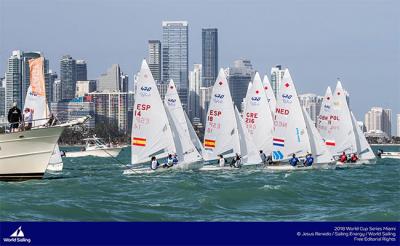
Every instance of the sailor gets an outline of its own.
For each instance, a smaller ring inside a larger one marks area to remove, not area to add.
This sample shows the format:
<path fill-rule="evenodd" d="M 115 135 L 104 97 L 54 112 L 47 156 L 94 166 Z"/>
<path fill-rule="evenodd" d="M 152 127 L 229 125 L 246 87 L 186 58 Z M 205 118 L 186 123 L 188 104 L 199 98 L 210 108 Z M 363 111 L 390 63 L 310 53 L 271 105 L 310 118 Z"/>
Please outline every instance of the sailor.
<path fill-rule="evenodd" d="M 271 165 L 273 164 L 272 155 L 268 155 L 267 158 L 267 160 L 266 160 L 270 166 Z"/>
<path fill-rule="evenodd" d="M 381 158 L 382 153 L 383 155 L 383 150 L 382 149 L 378 149 L 377 154 L 378 158 Z"/>
<path fill-rule="evenodd" d="M 62 151 L 61 149 L 60 154 L 61 157 L 66 157 L 66 155 L 65 151 Z"/>
<path fill-rule="evenodd" d="M 261 154 L 259 154 L 263 164 L 267 164 L 267 156 L 266 156 L 264 152 L 263 154 L 263 150 L 260 150 L 259 153 Z"/>
<path fill-rule="evenodd" d="M 8 116 L 8 120 L 10 124 L 11 132 L 17 132 L 19 127 L 19 124 L 22 120 L 21 110 L 17 107 L 17 103 L 15 101 L 13 104 L 13 107 L 9 109 Z"/>
<path fill-rule="evenodd" d="M 339 161 L 340 159 L 340 162 L 344 163 L 347 162 L 347 156 L 345 152 L 343 150 L 342 156 L 341 154 Z"/>
<path fill-rule="evenodd" d="M 173 165 L 177 165 L 178 164 L 178 160 L 176 152 L 173 157 Z"/>
<path fill-rule="evenodd" d="M 24 129 L 26 130 L 30 130 L 32 127 L 32 122 L 33 118 L 32 111 L 30 108 L 25 108 L 24 113 Z"/>
<path fill-rule="evenodd" d="M 306 165 L 306 167 L 308 166 L 312 166 L 313 162 L 314 162 L 314 158 L 313 158 L 311 153 L 307 153 L 306 158 L 303 163 L 305 167 Z"/>
<path fill-rule="evenodd" d="M 351 154 L 350 162 L 353 163 L 357 162 L 358 158 L 356 154 L 357 153 L 352 153 L 354 154 Z"/>
<path fill-rule="evenodd" d="M 218 155 L 219 158 L 218 161 L 220 167 L 224 167 L 225 163 L 225 158 L 224 160 L 223 155 Z"/>
<path fill-rule="evenodd" d="M 51 113 L 50 117 L 47 123 L 49 125 L 47 126 L 52 126 L 57 124 L 58 122 L 58 121 L 55 117 L 53 113 Z"/>
<path fill-rule="evenodd" d="M 240 168 L 241 166 L 241 158 L 239 154 L 237 152 L 236 155 L 232 160 L 231 165 L 230 163 L 230 167 Z"/>
<path fill-rule="evenodd" d="M 158 168 L 159 164 L 155 156 L 152 156 L 151 161 L 151 168 L 152 170 L 156 170 Z"/>
<path fill-rule="evenodd" d="M 296 156 L 297 155 L 293 154 L 291 159 L 289 161 L 290 165 L 294 166 L 294 167 L 298 164 L 299 160 Z"/>
<path fill-rule="evenodd" d="M 164 164 L 163 167 L 167 167 L 168 168 L 173 166 L 173 159 L 171 154 L 169 154 L 167 159 L 167 163 Z"/>

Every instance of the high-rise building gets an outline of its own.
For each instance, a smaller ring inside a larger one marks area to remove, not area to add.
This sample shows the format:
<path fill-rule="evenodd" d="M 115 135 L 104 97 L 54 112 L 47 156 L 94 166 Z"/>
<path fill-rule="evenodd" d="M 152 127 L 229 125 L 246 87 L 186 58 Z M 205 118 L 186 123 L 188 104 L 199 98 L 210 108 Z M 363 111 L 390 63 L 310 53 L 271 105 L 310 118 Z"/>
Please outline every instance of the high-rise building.
<path fill-rule="evenodd" d="M 6 99 L 5 92 L 5 87 L 3 87 L 3 80 L 5 80 L 4 78 L 0 78 L 0 118 L 4 118 L 6 115 L 6 106 L 5 104 L 6 102 L 5 97 Z"/>
<path fill-rule="evenodd" d="M 61 99 L 64 100 L 72 99 L 75 97 L 76 85 L 77 78 L 76 69 L 76 60 L 74 59 L 69 55 L 65 55 L 61 58 L 60 63 L 60 69 L 61 91 Z"/>
<path fill-rule="evenodd" d="M 156 83 L 160 83 L 161 81 L 161 44 L 160 40 L 149 40 L 148 43 L 148 58 L 147 62 L 148 64 L 154 79 Z"/>
<path fill-rule="evenodd" d="M 97 91 L 110 91 L 108 92 L 115 91 L 121 91 L 121 73 L 120 68 L 118 64 L 113 64 L 107 71 L 104 75 L 103 73 L 98 80 L 97 87 Z"/>
<path fill-rule="evenodd" d="M 121 72 L 120 80 L 121 82 L 121 91 L 124 92 L 128 92 L 129 90 L 129 76 Z"/>
<path fill-rule="evenodd" d="M 84 81 L 77 81 L 76 86 L 76 92 L 75 97 L 82 97 L 92 92 L 96 91 L 96 80 L 86 80 Z"/>
<path fill-rule="evenodd" d="M 187 105 L 188 83 L 188 25 L 187 21 L 162 21 L 163 32 L 162 55 L 162 61 L 163 81 L 167 82 L 172 78 L 178 90 L 178 93 L 182 102 L 184 108 L 186 109 Z"/>
<path fill-rule="evenodd" d="M 271 86 L 276 98 L 279 91 L 281 85 L 282 77 L 283 79 L 285 69 L 284 68 L 283 70 L 281 65 L 277 65 L 274 67 L 272 67 L 271 72 Z"/>
<path fill-rule="evenodd" d="M 202 82 L 201 87 L 208 87 L 213 85 L 218 75 L 218 28 L 203 28 L 202 31 Z"/>
<path fill-rule="evenodd" d="M 53 88 L 52 99 L 53 102 L 57 102 L 62 101 L 61 84 L 61 80 L 57 79 L 56 79 L 53 84 Z"/>
<path fill-rule="evenodd" d="M 87 79 L 87 64 L 85 60 L 76 60 L 76 80 L 79 81 L 86 81 Z"/>
<path fill-rule="evenodd" d="M 58 78 L 58 74 L 55 71 L 49 70 L 48 75 L 48 82 L 49 92 L 47 93 L 46 91 L 46 95 L 49 102 L 53 102 L 54 96 L 53 97 L 54 89 L 55 88 L 53 88 L 55 80 Z"/>
<path fill-rule="evenodd" d="M 368 133 L 372 132 L 381 131 L 389 138 L 392 136 L 391 131 L 391 109 L 384 109 L 380 107 L 372 107 L 370 111 L 368 111 L 365 115 L 365 126 Z"/>
<path fill-rule="evenodd" d="M 79 98 L 75 98 L 71 100 L 67 100 L 58 102 L 54 102 L 50 104 L 50 108 L 52 113 L 62 122 L 70 121 L 71 120 L 75 120 L 84 116 L 89 115 L 93 117 L 85 123 L 85 127 L 91 128 L 95 128 L 95 110 L 94 103 L 89 100 L 85 100 L 85 98 L 81 97 Z"/>
<path fill-rule="evenodd" d="M 188 115 L 190 120 L 193 120 L 193 118 L 200 118 L 200 86 L 202 79 L 202 64 L 194 64 L 194 68 L 193 71 L 190 71 L 189 76 L 189 85 L 188 106 Z"/>
<path fill-rule="evenodd" d="M 249 59 L 241 59 L 234 61 L 234 66 L 229 69 L 229 76 L 228 78 L 229 86 L 232 98 L 235 105 L 239 111 L 241 108 L 241 104 L 243 100 L 246 96 L 247 89 L 249 84 L 252 80 L 255 72 Z"/>
<path fill-rule="evenodd" d="M 201 87 L 200 90 L 200 120 L 203 126 L 204 125 L 205 125 L 207 117 L 207 113 L 211 97 L 212 91 L 212 86 L 208 87 Z"/>
<path fill-rule="evenodd" d="M 301 94 L 303 95 L 299 95 L 299 97 L 300 105 L 305 108 L 305 109 L 308 113 L 311 119 L 315 124 L 319 114 L 321 107 L 323 98 L 322 96 L 318 96 L 314 94 Z"/>
<path fill-rule="evenodd" d="M 397 114 L 397 137 L 400 137 L 400 114 Z"/>
<path fill-rule="evenodd" d="M 117 127 L 119 131 L 126 133 L 128 132 L 128 104 L 127 106 L 129 100 L 128 93 L 124 92 L 115 91 L 109 92 L 93 92 L 88 95 L 92 96 L 95 107 L 95 112 L 96 123 L 99 122 L 104 123 Z"/>
<path fill-rule="evenodd" d="M 164 100 L 168 87 L 168 83 L 163 81 L 162 82 L 157 84 L 157 88 L 159 92 L 161 99 Z"/>
<path fill-rule="evenodd" d="M 43 56 L 43 54 L 39 52 L 25 52 L 18 50 L 12 52 L 12 54 L 8 60 L 7 67 L 5 75 L 6 87 L 6 108 L 10 108 L 12 106 L 13 102 L 17 102 L 18 107 L 23 108 L 25 99 L 28 89 L 30 85 L 30 77 L 29 60 Z M 46 93 L 49 93 L 49 76 L 48 72 L 49 62 L 45 58 L 44 65 L 45 85 L 46 89 Z"/>

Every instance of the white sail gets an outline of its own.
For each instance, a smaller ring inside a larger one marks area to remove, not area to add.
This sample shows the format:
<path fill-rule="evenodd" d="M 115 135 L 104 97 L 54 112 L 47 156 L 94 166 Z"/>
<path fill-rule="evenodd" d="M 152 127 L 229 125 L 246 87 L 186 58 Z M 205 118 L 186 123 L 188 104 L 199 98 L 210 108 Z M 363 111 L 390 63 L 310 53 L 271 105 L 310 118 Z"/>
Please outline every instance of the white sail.
<path fill-rule="evenodd" d="M 246 97 L 245 97 L 243 102 L 244 106 L 243 108 L 243 112 L 246 111 L 247 97 L 247 96 L 250 92 L 251 88 L 253 84 L 251 81 L 250 81 L 248 85 L 248 87 L 246 93 Z"/>
<path fill-rule="evenodd" d="M 338 81 L 333 97 L 332 112 L 330 117 L 331 121 L 331 135 L 335 141 L 335 145 L 332 152 L 333 155 L 339 155 L 343 152 L 350 153 L 356 152 L 356 140 L 352 123 L 350 112 L 346 98 L 346 94 L 342 86 L 340 81 Z"/>
<path fill-rule="evenodd" d="M 357 151 L 358 155 L 361 160 L 371 160 L 376 158 L 374 153 L 365 137 L 365 136 L 358 125 L 354 115 L 351 111 L 351 114 L 353 127 L 355 134 L 357 146 Z"/>
<path fill-rule="evenodd" d="M 135 99 L 133 120 L 132 129 L 131 160 L 132 164 L 136 164 L 150 161 L 151 156 L 155 156 L 158 158 L 166 157 L 170 153 L 175 153 L 175 146 L 165 110 L 153 77 L 146 61 L 143 60 L 137 84 L 137 91 L 135 94 Z"/>
<path fill-rule="evenodd" d="M 307 129 L 308 136 L 310 141 L 311 152 L 314 157 L 315 161 L 315 163 L 330 163 L 334 161 L 333 157 L 332 155 L 322 138 L 315 126 L 309 115 L 303 107 L 302 110 L 306 125 Z"/>
<path fill-rule="evenodd" d="M 206 152 L 203 147 L 203 146 L 196 133 L 186 113 L 187 112 L 183 112 L 185 113 L 185 117 L 189 131 L 190 138 L 192 142 L 196 148 L 199 153 L 200 153 L 204 160 L 205 159 L 207 158 L 205 156 Z"/>
<path fill-rule="evenodd" d="M 235 115 L 231 96 L 228 83 L 223 69 L 221 69 L 212 90 L 210 103 L 207 114 L 207 119 L 205 128 L 204 147 L 207 153 L 207 157 L 209 160 L 216 159 L 219 154 L 231 156 L 236 153 L 240 153 L 239 139 L 237 129 L 237 125 L 234 119 Z"/>
<path fill-rule="evenodd" d="M 286 68 L 279 92 L 277 96 L 277 103 L 275 115 L 273 145 L 273 160 L 277 161 L 289 159 L 294 153 L 299 157 L 305 156 L 307 152 L 310 152 L 310 143 L 302 111 L 296 90 L 289 72 Z"/>
<path fill-rule="evenodd" d="M 176 151 L 177 157 L 180 163 L 183 163 L 187 164 L 196 162 L 202 160 L 201 156 L 191 141 L 190 137 L 186 133 L 180 129 L 180 121 L 176 117 L 176 115 L 173 115 L 171 111 L 166 107 L 166 114 L 170 124 L 174 143 Z"/>
<path fill-rule="evenodd" d="M 60 151 L 58 143 L 55 146 L 54 150 L 51 157 L 50 156 L 49 164 L 47 168 L 47 170 L 54 171 L 62 171 L 63 167 L 63 162 L 62 160 Z"/>
<path fill-rule="evenodd" d="M 330 87 L 328 87 L 322 102 L 320 111 L 317 122 L 317 128 L 326 145 L 331 152 L 334 153 L 336 144 L 333 135 L 332 130 L 333 132 L 332 123 L 332 122 L 337 120 L 337 118 L 332 114 L 333 110 L 333 104 L 332 106 L 333 98 L 332 92 Z"/>
<path fill-rule="evenodd" d="M 257 151 L 261 150 L 268 155 L 272 153 L 272 144 L 273 120 L 266 93 L 262 92 L 264 91 L 262 81 L 257 71 L 254 77 L 253 81 L 252 86 L 247 92 L 246 99 L 246 104 L 245 109 L 243 115 L 243 119 L 246 127 L 253 140 L 256 147 Z"/>
<path fill-rule="evenodd" d="M 244 164 L 258 164 L 262 162 L 261 158 L 260 157 L 259 152 L 250 135 L 247 130 L 242 118 L 237 108 L 235 106 L 235 115 L 236 123 L 238 127 L 238 132 L 240 144 L 240 152 Z"/>
<path fill-rule="evenodd" d="M 271 86 L 267 75 L 265 75 L 263 79 L 263 82 L 264 90 L 266 94 L 270 110 L 271 110 L 271 114 L 274 115 L 276 107 L 276 99 Z"/>
<path fill-rule="evenodd" d="M 201 155 L 200 154 L 192 142 L 185 115 L 176 87 L 173 81 L 170 80 L 167 91 L 165 96 L 164 103 L 167 114 L 176 146 L 176 150 L 178 155 L 178 159 L 188 163 L 197 161 L 201 159 Z M 182 150 L 182 156 L 180 156 L 177 144 L 177 140 Z"/>

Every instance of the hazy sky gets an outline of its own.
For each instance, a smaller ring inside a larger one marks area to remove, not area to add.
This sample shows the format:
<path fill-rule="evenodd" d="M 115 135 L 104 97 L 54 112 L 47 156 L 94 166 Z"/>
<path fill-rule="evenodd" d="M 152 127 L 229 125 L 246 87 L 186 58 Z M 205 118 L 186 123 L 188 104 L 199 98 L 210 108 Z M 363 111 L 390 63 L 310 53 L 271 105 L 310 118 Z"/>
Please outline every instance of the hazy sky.
<path fill-rule="evenodd" d="M 365 112 L 372 106 L 393 108 L 393 119 L 400 110 L 400 1 L 393 0 L 373 1 L 356 1 L 344 0 L 332 1 L 316 0 L 290 1 L 218 0 L 214 1 L 200 0 L 196 1 L 174 0 L 133 1 L 129 0 L 61 0 L 40 0 L 36 1 L 0 0 L 0 74 L 5 72 L 7 59 L 13 50 L 18 49 L 26 51 L 42 51 L 50 61 L 50 68 L 59 73 L 59 59 L 64 54 L 69 54 L 76 59 L 85 59 L 88 63 L 88 74 L 90 79 L 95 79 L 114 63 L 120 64 L 122 71 L 132 78 L 139 68 L 141 60 L 147 56 L 147 39 L 162 39 L 161 20 L 187 20 L 189 24 L 189 48 L 190 70 L 193 63 L 201 63 L 201 27 L 217 27 L 219 32 L 219 66 L 230 66 L 235 59 L 249 58 L 256 69 L 263 74 L 270 70 L 271 66 L 279 64 L 289 67 L 299 93 L 312 93 L 323 94 L 327 86 L 335 86 L 336 78 L 340 77 L 344 86 L 351 94 L 351 107 L 355 112 L 358 120 L 363 120 Z"/>

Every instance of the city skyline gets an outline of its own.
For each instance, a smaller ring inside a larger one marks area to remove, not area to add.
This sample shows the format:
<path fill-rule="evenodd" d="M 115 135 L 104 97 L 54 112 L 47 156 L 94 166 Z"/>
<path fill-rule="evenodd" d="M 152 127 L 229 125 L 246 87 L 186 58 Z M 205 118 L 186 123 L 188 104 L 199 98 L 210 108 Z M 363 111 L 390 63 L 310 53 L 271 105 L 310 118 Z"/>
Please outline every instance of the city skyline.
<path fill-rule="evenodd" d="M 150 4 L 138 4 L 122 1 L 103 1 L 95 8 L 99 13 L 90 14 L 94 17 L 109 12 L 108 8 L 117 8 L 122 11 L 117 13 L 125 19 L 121 26 L 115 25 L 114 21 L 89 18 L 84 23 L 78 18 L 67 25 L 61 16 L 72 11 L 78 16 L 86 16 L 92 1 L 82 2 L 61 2 L 41 1 L 35 4 L 24 1 L 3 1 L 0 12 L 4 19 L 0 27 L 2 39 L 0 59 L 0 71 L 3 76 L 8 58 L 12 50 L 39 51 L 50 61 L 49 68 L 59 73 L 59 61 L 63 55 L 68 54 L 75 58 L 83 59 L 89 64 L 88 79 L 95 79 L 112 64 L 117 63 L 121 65 L 121 69 L 131 76 L 138 71 L 141 60 L 147 57 L 147 41 L 151 39 L 162 39 L 162 21 L 175 20 L 186 20 L 189 25 L 189 68 L 195 63 L 201 63 L 201 29 L 213 27 L 218 28 L 219 50 L 219 67 L 231 67 L 234 61 L 242 58 L 249 59 L 256 70 L 263 75 L 275 65 L 280 64 L 289 68 L 300 93 L 313 93 L 322 95 L 328 85 L 333 86 L 339 76 L 351 97 L 351 105 L 356 114 L 357 119 L 363 119 L 363 115 L 374 105 L 393 109 L 394 114 L 400 112 L 400 106 L 395 102 L 400 90 L 399 83 L 399 42 L 398 31 L 398 17 L 394 10 L 399 4 L 394 1 L 386 1 L 383 5 L 369 0 L 366 4 L 354 2 L 344 2 L 324 4 L 311 1 L 290 4 L 255 1 L 236 1 L 228 5 L 223 2 L 206 2 L 207 7 L 212 5 L 207 20 L 194 13 L 193 9 L 204 9 L 200 3 L 187 3 L 182 1 L 168 2 L 159 2 L 160 7 L 166 6 L 172 10 L 167 14 L 160 10 L 160 15 L 151 19 L 142 27 L 133 20 L 140 20 L 140 15 L 150 9 L 154 10 Z M 76 42 L 65 42 L 60 34 L 60 30 L 49 28 L 37 30 L 31 27 L 31 23 L 22 26 L 20 22 L 29 17 L 32 23 L 37 22 L 43 23 L 49 18 L 55 21 L 52 25 L 65 26 L 62 31 L 71 36 L 76 36 Z M 223 20 L 216 13 L 223 7 L 233 10 L 242 9 L 242 13 L 248 16 L 245 12 L 251 8 L 253 17 L 236 19 L 235 15 L 229 14 Z M 20 20 L 13 23 L 6 17 L 18 10 L 23 3 L 29 11 L 38 11 L 38 15 L 21 14 Z M 119 35 L 119 40 L 97 40 L 99 29 L 102 25 L 112 34 Z M 276 9 L 283 6 L 288 18 L 279 18 L 281 13 L 272 11 L 268 16 L 257 14 L 266 9 Z M 65 8 L 60 17 L 51 18 L 55 13 L 48 10 L 60 9 L 59 5 Z M 134 8 L 144 11 L 135 11 L 137 16 L 124 15 L 124 11 Z M 376 84 L 381 84 L 384 80 L 387 86 L 376 91 Z M 49 29 L 53 37 L 45 40 L 43 30 L 48 35 Z M 73 28 L 75 21 L 79 21 L 81 27 Z M 22 33 L 30 39 L 19 38 Z M 89 38 L 81 38 L 84 33 Z M 389 72 L 381 73 L 382 68 Z M 240 28 L 239 36 L 235 31 Z M 38 34 L 33 36 L 32 29 Z M 243 28 L 251 24 L 252 28 Z M 376 18 L 369 18 L 372 13 Z M 256 30 L 267 30 L 262 33 Z M 340 14 L 341 20 L 336 18 Z M 182 8 L 173 8 L 178 5 Z M 358 9 L 356 14 L 353 9 Z M 125 30 L 130 30 L 128 35 Z"/>

